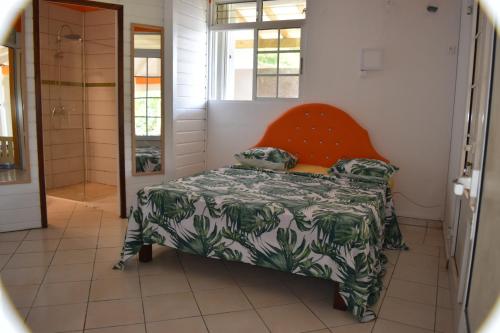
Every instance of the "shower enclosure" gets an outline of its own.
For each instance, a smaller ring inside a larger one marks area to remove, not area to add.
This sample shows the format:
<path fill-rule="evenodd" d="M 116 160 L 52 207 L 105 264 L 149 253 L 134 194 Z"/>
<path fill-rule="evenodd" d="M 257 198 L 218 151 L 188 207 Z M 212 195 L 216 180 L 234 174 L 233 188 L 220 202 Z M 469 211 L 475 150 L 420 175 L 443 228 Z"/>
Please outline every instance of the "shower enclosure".
<path fill-rule="evenodd" d="M 116 202 L 118 140 L 115 98 L 116 94 L 116 52 L 116 23 L 114 11 L 86 6 L 46 1 L 40 1 L 40 38 L 44 159 L 46 187 L 47 195 L 73 200 L 90 202 L 111 198 Z"/>

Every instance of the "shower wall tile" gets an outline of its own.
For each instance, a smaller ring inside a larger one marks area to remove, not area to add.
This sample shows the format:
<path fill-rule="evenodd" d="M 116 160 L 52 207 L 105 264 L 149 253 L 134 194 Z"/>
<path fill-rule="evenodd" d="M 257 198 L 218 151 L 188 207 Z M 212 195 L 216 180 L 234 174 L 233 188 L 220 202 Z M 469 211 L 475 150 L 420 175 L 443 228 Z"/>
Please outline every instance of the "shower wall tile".
<path fill-rule="evenodd" d="M 89 163 L 89 167 L 91 170 L 100 171 L 104 171 L 108 172 L 115 173 L 117 168 L 117 159 L 113 158 L 104 158 L 100 157 L 98 158 L 94 157 L 92 157 L 88 159 Z"/>
<path fill-rule="evenodd" d="M 47 129 L 44 129 L 43 134 L 43 139 L 44 147 L 49 146 L 50 146 L 51 142 L 51 131 Z"/>
<path fill-rule="evenodd" d="M 48 6 L 48 10 L 44 13 L 40 14 L 52 20 L 62 21 L 67 24 L 71 24 L 77 22 L 83 22 L 83 16 L 81 12 L 49 3 Z"/>
<path fill-rule="evenodd" d="M 113 131 L 105 130 L 89 129 L 87 132 L 88 142 L 93 143 L 115 144 L 117 144 L 117 134 Z"/>
<path fill-rule="evenodd" d="M 118 147 L 116 144 L 96 143 L 89 143 L 88 146 L 88 153 L 90 157 L 100 157 L 109 158 L 114 156 L 118 156 Z"/>
<path fill-rule="evenodd" d="M 90 40 L 86 41 L 85 47 L 87 56 L 88 55 L 105 54 L 113 54 L 115 51 L 115 40 L 113 39 L 107 39 L 103 40 L 98 40 L 94 41 Z"/>
<path fill-rule="evenodd" d="M 39 32 L 44 33 L 48 33 L 49 31 L 49 25 L 48 18 L 46 17 L 40 16 L 39 21 Z"/>
<path fill-rule="evenodd" d="M 114 101 L 97 101 L 89 100 L 87 106 L 88 104 L 88 110 L 87 114 L 90 115 L 107 115 L 107 116 L 111 115 L 115 116 L 117 114 L 116 105 Z"/>
<path fill-rule="evenodd" d="M 81 144 L 83 141 L 83 131 L 76 131 L 72 129 L 56 129 L 52 130 L 49 137 L 51 142 L 55 144 L 69 143 L 76 143 Z"/>
<path fill-rule="evenodd" d="M 53 188 L 61 187 L 66 186 L 82 183 L 84 179 L 84 174 L 83 169 L 82 171 L 70 172 L 63 173 L 59 174 L 53 174 L 52 177 L 52 184 Z"/>
<path fill-rule="evenodd" d="M 42 65 L 49 65 L 55 67 L 54 73 L 56 72 L 60 61 L 63 69 L 67 70 L 68 68 L 78 70 L 80 71 L 80 76 L 78 82 L 82 82 L 82 67 L 81 69 L 82 59 L 81 50 L 78 48 L 76 48 L 70 52 L 63 51 L 62 57 L 56 58 L 57 50 L 48 48 L 41 48 L 41 55 L 40 60 Z"/>
<path fill-rule="evenodd" d="M 84 165 L 84 161 L 83 156 L 53 160 L 52 165 L 52 174 L 61 174 L 69 172 L 74 172 L 81 171 L 82 169 L 82 165 Z"/>
<path fill-rule="evenodd" d="M 114 39 L 115 37 L 116 31 L 115 24 L 110 24 L 90 25 L 89 21 L 89 25 L 86 26 L 85 31 L 85 39 L 88 40 Z"/>
<path fill-rule="evenodd" d="M 116 89 L 115 87 L 89 87 L 87 90 L 88 95 L 88 99 L 91 101 L 115 101 Z"/>
<path fill-rule="evenodd" d="M 92 182 L 100 183 L 103 184 L 107 185 L 116 186 L 117 184 L 117 174 L 103 171 L 94 170 L 90 170 L 89 172 L 89 176 Z"/>
<path fill-rule="evenodd" d="M 116 72 L 114 68 L 110 69 L 107 69 L 103 68 L 101 69 L 87 69 L 86 74 L 87 82 L 92 83 L 111 83 L 116 82 Z"/>
<path fill-rule="evenodd" d="M 81 36 L 83 33 L 83 15 L 78 12 L 76 20 L 70 20 L 65 17 L 49 18 L 48 23 L 48 29 L 49 27 L 48 33 L 57 36 L 58 33 L 62 25 L 66 25 L 70 27 L 70 29 L 64 27 L 61 33 L 62 36 L 70 34 L 78 34 Z M 78 43 L 77 41 L 67 40 L 66 43 Z M 74 12 L 73 9 L 69 11 Z"/>
<path fill-rule="evenodd" d="M 117 114 L 116 103 L 116 87 L 87 87 L 88 96 L 87 119 L 88 137 L 89 175 L 91 181 L 115 186 L 117 182 L 118 152 Z M 86 69 L 86 83 L 116 83 L 116 49 L 115 12 L 103 10 L 85 13 L 85 23 L 86 55 L 85 59 Z"/>
<path fill-rule="evenodd" d="M 113 53 L 105 53 L 103 54 L 87 54 L 86 57 L 86 65 L 88 69 L 114 69 L 115 67 L 115 54 Z"/>
<path fill-rule="evenodd" d="M 52 160 L 61 159 L 75 157 L 79 157 L 83 156 L 83 145 L 79 143 L 75 144 L 61 144 L 53 145 L 51 146 L 52 152 Z"/>
<path fill-rule="evenodd" d="M 83 91 L 82 87 L 68 86 L 63 86 L 60 87 L 61 98 L 65 101 L 65 105 L 81 104 L 83 96 Z M 59 96 L 59 88 L 55 85 L 50 85 L 49 87 L 50 91 L 50 96 L 53 98 Z M 70 103 L 71 101 L 76 103 Z M 44 86 L 46 85 L 41 85 Z"/>
<path fill-rule="evenodd" d="M 111 12 L 107 10 L 99 10 L 97 11 L 93 11 L 85 13 L 85 20 L 88 25 L 106 25 L 113 24 L 114 20 L 115 20 L 115 16 L 114 12 Z"/>
<path fill-rule="evenodd" d="M 49 5 L 47 2 L 41 1 L 39 3 L 39 15 L 42 17 L 48 17 Z"/>
<path fill-rule="evenodd" d="M 116 132 L 117 128 L 117 117 L 113 115 L 114 116 L 102 115 L 88 115 L 88 125 L 87 123 L 88 128 L 94 129 L 105 130 L 112 130 Z"/>

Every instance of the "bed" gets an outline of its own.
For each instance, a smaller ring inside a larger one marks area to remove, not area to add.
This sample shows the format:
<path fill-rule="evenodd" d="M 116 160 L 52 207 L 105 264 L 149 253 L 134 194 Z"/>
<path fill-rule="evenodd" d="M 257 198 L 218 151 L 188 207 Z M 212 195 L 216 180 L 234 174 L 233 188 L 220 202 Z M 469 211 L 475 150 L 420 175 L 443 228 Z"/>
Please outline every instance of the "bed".
<path fill-rule="evenodd" d="M 376 316 L 370 308 L 377 300 L 381 289 L 386 259 L 382 252 L 383 248 L 398 249 L 405 248 L 394 211 L 390 188 L 386 180 L 345 174 L 322 175 L 317 173 L 272 171 L 235 165 L 141 189 L 137 195 L 137 205 L 132 209 L 121 260 L 115 268 L 123 268 L 127 260 L 138 253 L 141 261 L 151 260 L 151 244 L 161 244 L 189 253 L 222 260 L 237 261 L 296 274 L 332 280 L 337 287 L 333 302 L 336 308 L 346 308 L 362 322 L 373 320 Z M 303 163 L 320 166 L 329 166 L 341 157 L 359 157 L 386 160 L 374 150 L 366 131 L 344 112 L 332 106 L 321 104 L 306 104 L 290 110 L 271 124 L 256 147 L 279 147 L 298 155 Z"/>

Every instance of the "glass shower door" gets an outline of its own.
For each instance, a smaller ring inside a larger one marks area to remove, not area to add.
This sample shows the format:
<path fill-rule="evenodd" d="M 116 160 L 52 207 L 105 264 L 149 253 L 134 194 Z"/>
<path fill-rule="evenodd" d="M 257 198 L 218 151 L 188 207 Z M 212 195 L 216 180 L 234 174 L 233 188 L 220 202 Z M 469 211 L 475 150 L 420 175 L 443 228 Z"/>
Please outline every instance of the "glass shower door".
<path fill-rule="evenodd" d="M 78 201 L 85 201 L 87 180 L 86 127 L 87 120 L 85 111 L 86 107 L 84 40 L 83 36 L 84 28 L 84 13 L 61 7 L 55 3 L 42 1 L 43 5 L 48 7 L 45 12 L 47 17 L 40 16 L 41 63 L 44 135 L 44 148 L 46 187 L 49 196 Z M 43 26 L 51 27 L 48 31 Z"/>

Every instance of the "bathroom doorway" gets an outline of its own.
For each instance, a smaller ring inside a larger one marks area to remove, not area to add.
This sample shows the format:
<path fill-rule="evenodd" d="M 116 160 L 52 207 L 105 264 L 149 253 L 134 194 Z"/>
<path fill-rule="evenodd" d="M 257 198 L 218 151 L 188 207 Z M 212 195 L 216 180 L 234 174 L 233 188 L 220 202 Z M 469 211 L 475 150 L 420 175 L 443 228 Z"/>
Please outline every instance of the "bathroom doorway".
<path fill-rule="evenodd" d="M 55 199 L 74 201 L 125 217 L 124 151 L 123 144 L 123 34 L 123 6 L 91 1 L 59 0 L 39 0 L 34 3 L 35 59 L 38 54 L 37 72 L 37 123 L 40 175 L 41 204 L 45 206 Z"/>

